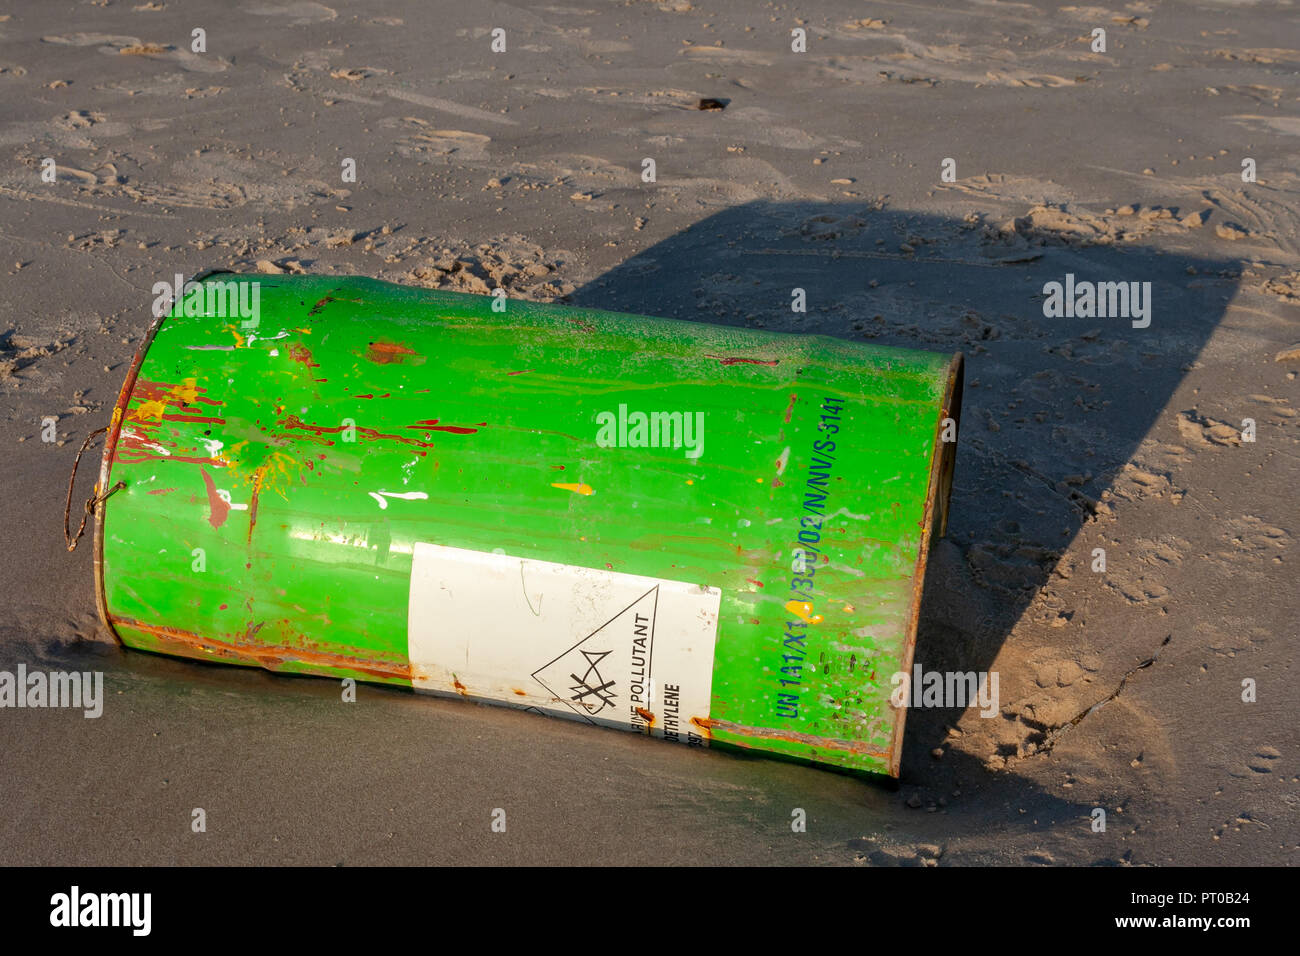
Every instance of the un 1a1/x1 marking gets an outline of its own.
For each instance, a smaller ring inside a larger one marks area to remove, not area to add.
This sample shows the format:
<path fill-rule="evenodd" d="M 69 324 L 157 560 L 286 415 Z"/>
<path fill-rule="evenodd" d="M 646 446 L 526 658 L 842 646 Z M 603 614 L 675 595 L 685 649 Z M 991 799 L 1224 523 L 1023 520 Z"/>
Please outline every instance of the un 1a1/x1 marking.
<path fill-rule="evenodd" d="M 778 686 L 785 689 L 776 692 L 775 713 L 784 718 L 799 718 L 800 691 L 787 689 L 802 687 L 803 667 L 808 654 L 807 639 L 809 626 L 821 622 L 823 618 L 814 612 L 814 579 L 816 572 L 816 556 L 822 554 L 819 548 L 831 473 L 835 462 L 836 440 L 830 437 L 840 432 L 844 404 L 842 399 L 827 396 L 820 407 L 821 414 L 812 444 L 803 504 L 789 585 L 789 599 L 785 606 L 791 616 L 786 619 L 780 659 Z M 808 560 L 809 552 L 815 557 Z"/>

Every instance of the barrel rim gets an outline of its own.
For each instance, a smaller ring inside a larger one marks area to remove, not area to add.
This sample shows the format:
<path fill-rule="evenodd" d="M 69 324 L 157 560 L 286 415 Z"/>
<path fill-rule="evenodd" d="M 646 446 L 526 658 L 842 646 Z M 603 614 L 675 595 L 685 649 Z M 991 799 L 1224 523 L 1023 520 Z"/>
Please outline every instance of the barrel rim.
<path fill-rule="evenodd" d="M 111 487 L 111 468 L 127 406 L 134 391 L 136 382 L 146 356 L 162 324 L 170 315 L 170 312 L 154 317 L 133 358 L 114 406 L 101 458 L 99 478 L 95 491 L 97 496 L 105 489 Z M 109 612 L 104 577 L 104 526 L 106 509 L 109 499 L 100 499 L 94 510 L 95 519 L 93 557 L 96 605 L 100 620 L 117 642 L 125 646 Z M 186 287 L 216 274 L 234 274 L 230 269 L 212 268 L 199 271 L 184 282 L 173 306 L 178 303 Z"/>
<path fill-rule="evenodd" d="M 941 538 L 946 531 L 956 453 L 956 442 L 942 441 L 943 422 L 950 417 L 960 426 L 960 415 L 964 377 L 964 354 L 955 351 L 946 366 L 945 389 L 936 425 L 929 484 L 921 520 L 922 535 L 912 586 L 912 593 L 901 663 L 902 672 L 910 675 L 914 659 L 921 604 L 930 549 L 935 530 Z M 906 700 L 903 706 L 894 708 L 896 714 L 889 754 L 889 776 L 897 779 L 900 775 L 905 724 L 909 707 Z"/>

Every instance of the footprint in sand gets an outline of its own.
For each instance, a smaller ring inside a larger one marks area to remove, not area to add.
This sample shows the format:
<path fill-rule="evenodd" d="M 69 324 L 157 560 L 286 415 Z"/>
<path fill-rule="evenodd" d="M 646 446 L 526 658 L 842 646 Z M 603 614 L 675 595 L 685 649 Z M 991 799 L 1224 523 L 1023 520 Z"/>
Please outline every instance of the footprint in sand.
<path fill-rule="evenodd" d="M 1113 576 L 1106 583 L 1107 589 L 1123 598 L 1131 606 L 1147 606 L 1161 602 L 1168 598 L 1171 592 L 1167 587 L 1144 576 L 1133 578 L 1124 578 Z"/>
<path fill-rule="evenodd" d="M 1282 756 L 1279 750 L 1270 746 L 1261 746 L 1247 763 L 1248 768 L 1258 774 L 1269 774 L 1278 766 L 1277 762 Z"/>
<path fill-rule="evenodd" d="M 289 17 L 289 26 L 304 25 L 332 21 L 338 16 L 335 10 L 322 4 L 300 0 L 300 2 L 252 4 L 244 8 L 247 13 L 260 16 Z"/>
<path fill-rule="evenodd" d="M 1244 515 L 1233 519 L 1227 523 L 1223 535 L 1239 553 L 1243 552 L 1251 556 L 1261 556 L 1284 549 L 1290 544 L 1290 536 L 1285 530 L 1268 524 L 1256 515 Z"/>
<path fill-rule="evenodd" d="M 1169 475 L 1144 468 L 1130 462 L 1125 464 L 1115 479 L 1111 489 L 1112 496 L 1131 501 L 1137 501 L 1152 497 L 1163 497 L 1172 491 L 1172 483 Z"/>
<path fill-rule="evenodd" d="M 415 117 L 382 119 L 380 125 L 386 128 L 399 130 L 405 133 L 393 142 L 396 153 L 406 158 L 420 160 L 453 155 L 458 159 L 468 161 L 480 161 L 488 159 L 487 148 L 493 139 L 487 135 L 459 130 L 438 128 L 428 121 Z"/>
<path fill-rule="evenodd" d="M 221 72 L 229 69 L 230 61 L 212 54 L 200 55 L 172 45 L 141 41 L 138 37 L 93 33 L 77 33 L 65 35 L 48 35 L 41 38 L 42 42 L 58 45 L 78 47 L 95 46 L 103 54 L 137 56 L 149 59 L 173 61 L 184 70 L 192 72 Z"/>
<path fill-rule="evenodd" d="M 1183 550 L 1190 544 L 1182 539 L 1172 537 L 1164 540 L 1139 539 L 1135 542 L 1136 548 L 1136 556 L 1147 565 L 1158 568 L 1170 568 L 1179 566 L 1183 560 Z"/>
<path fill-rule="evenodd" d="M 1227 423 L 1200 415 L 1194 409 L 1180 412 L 1177 419 L 1179 432 L 1182 438 L 1194 446 L 1205 447 L 1225 447 L 1241 444 L 1241 433 L 1239 429 Z"/>

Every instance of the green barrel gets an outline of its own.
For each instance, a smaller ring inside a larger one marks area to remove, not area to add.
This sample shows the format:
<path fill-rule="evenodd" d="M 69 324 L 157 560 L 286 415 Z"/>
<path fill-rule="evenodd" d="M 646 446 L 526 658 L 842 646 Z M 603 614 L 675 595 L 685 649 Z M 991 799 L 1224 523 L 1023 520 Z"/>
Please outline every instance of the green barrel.
<path fill-rule="evenodd" d="M 733 746 L 898 776 L 905 710 L 891 706 L 892 675 L 910 671 L 928 543 L 944 526 L 961 389 L 961 357 L 877 347 L 820 336 L 787 335 L 405 287 L 363 278 L 209 275 L 192 285 L 151 328 L 126 379 L 111 421 L 97 491 L 119 488 L 97 506 L 96 573 L 101 616 L 125 646 L 294 673 L 379 682 L 529 709 L 695 745 Z"/>

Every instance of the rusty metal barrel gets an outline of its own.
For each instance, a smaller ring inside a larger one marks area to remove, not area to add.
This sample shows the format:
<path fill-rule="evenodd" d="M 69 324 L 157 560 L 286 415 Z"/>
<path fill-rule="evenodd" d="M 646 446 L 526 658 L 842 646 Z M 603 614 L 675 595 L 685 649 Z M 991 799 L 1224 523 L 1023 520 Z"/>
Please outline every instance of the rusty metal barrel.
<path fill-rule="evenodd" d="M 378 682 L 538 711 L 690 745 L 738 747 L 897 777 L 905 712 L 890 703 L 891 676 L 911 669 L 928 545 L 943 530 L 952 476 L 963 359 L 811 335 L 789 335 L 406 287 L 363 278 L 213 274 L 192 285 L 150 329 L 131 366 L 111 419 L 98 484 L 95 569 L 101 618 L 129 648 L 287 672 Z"/>

